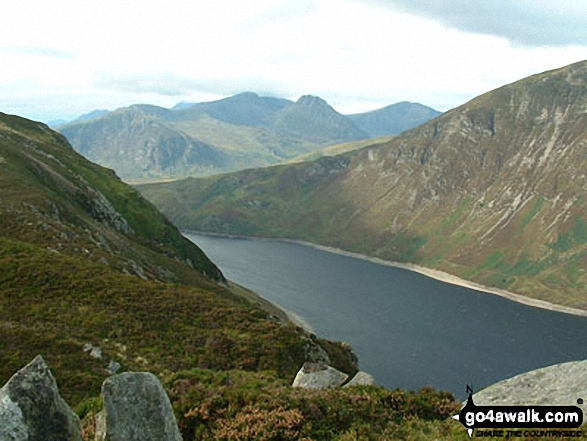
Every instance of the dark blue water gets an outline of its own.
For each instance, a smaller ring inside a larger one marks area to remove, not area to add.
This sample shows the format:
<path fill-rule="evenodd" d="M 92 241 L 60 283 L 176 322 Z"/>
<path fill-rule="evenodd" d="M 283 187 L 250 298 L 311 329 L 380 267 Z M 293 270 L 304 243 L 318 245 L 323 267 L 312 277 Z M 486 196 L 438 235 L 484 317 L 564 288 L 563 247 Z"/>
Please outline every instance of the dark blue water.
<path fill-rule="evenodd" d="M 527 306 L 493 295 L 441 282 L 411 271 L 385 266 L 292 243 L 206 236 L 187 234 L 219 266 L 227 278 L 253 290 L 262 296 L 303 317 L 320 337 L 350 343 L 359 356 L 361 369 L 373 374 L 379 384 L 392 388 L 418 389 L 426 385 L 450 391 L 464 399 L 466 384 L 472 384 L 475 390 L 528 370 L 572 360 L 587 359 L 587 318 L 574 316 Z"/>

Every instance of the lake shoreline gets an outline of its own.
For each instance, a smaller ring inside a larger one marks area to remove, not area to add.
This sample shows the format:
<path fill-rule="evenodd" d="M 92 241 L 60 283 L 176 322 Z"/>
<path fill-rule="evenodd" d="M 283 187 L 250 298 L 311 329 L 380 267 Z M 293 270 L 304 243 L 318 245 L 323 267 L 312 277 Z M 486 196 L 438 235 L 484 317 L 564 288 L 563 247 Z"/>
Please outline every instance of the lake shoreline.
<path fill-rule="evenodd" d="M 280 321 L 284 323 L 290 323 L 298 327 L 311 334 L 315 334 L 315 332 L 310 324 L 297 314 L 283 307 L 277 303 L 269 300 L 252 290 L 230 280 L 227 287 L 236 295 L 256 304 Z"/>
<path fill-rule="evenodd" d="M 587 311 L 528 297 L 501 289 L 482 285 L 439 270 L 429 268 L 414 264 L 390 261 L 362 254 L 347 251 L 333 247 L 318 244 L 306 241 L 283 238 L 268 238 L 249 236 L 244 236 L 216 233 L 204 232 L 192 230 L 182 230 L 182 232 L 204 236 L 234 238 L 263 241 L 277 241 L 287 243 L 292 243 L 306 246 L 331 253 L 359 259 L 380 265 L 413 271 L 436 280 L 490 294 L 497 295 L 515 302 L 534 307 L 578 316 L 587 317 Z M 279 309 L 284 309 L 276 305 Z"/>

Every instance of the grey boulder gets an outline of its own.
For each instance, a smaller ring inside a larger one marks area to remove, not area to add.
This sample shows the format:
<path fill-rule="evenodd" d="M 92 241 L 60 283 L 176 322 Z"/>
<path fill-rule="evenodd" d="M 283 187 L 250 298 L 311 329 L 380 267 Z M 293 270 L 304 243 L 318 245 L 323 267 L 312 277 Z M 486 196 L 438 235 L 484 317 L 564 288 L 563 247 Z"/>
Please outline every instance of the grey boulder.
<path fill-rule="evenodd" d="M 60 395 L 55 379 L 40 354 L 34 360 L 19 371 L 0 390 L 0 441 L 82 441 L 79 419 Z"/>
<path fill-rule="evenodd" d="M 96 438 L 111 441 L 180 441 L 181 437 L 169 399 L 159 380 L 153 374 L 146 372 L 137 373 L 127 372 L 109 378 L 102 384 L 102 394 L 104 402 L 105 424 L 101 423 L 100 435 Z"/>
<path fill-rule="evenodd" d="M 297 374 L 292 385 L 294 387 L 309 389 L 322 389 L 338 387 L 342 385 L 348 378 L 348 375 L 337 370 L 323 363 L 314 363 L 306 362 Z"/>
<path fill-rule="evenodd" d="M 587 360 L 583 361 L 575 361 L 549 366 L 521 374 L 494 384 L 473 395 L 474 405 L 577 405 L 583 410 L 583 421 L 587 423 L 587 405 L 583 404 L 587 399 Z"/>

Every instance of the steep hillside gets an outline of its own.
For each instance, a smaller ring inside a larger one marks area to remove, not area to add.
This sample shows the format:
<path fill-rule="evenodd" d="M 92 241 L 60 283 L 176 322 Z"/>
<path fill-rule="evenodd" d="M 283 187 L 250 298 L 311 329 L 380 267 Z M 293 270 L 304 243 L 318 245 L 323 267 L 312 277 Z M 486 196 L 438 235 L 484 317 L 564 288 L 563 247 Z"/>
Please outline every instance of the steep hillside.
<path fill-rule="evenodd" d="M 339 154 L 350 152 L 371 146 L 385 143 L 392 139 L 393 136 L 384 136 L 386 137 L 372 138 L 329 146 L 319 150 L 299 156 L 286 162 L 289 163 L 293 163 L 311 161 L 318 159 L 324 156 L 335 156 Z"/>
<path fill-rule="evenodd" d="M 294 102 L 285 99 L 259 96 L 255 93 L 247 92 L 216 101 L 196 104 L 185 104 L 169 109 L 147 105 L 136 105 L 105 113 L 99 111 L 60 127 L 60 131 L 65 135 L 77 151 L 93 161 L 114 169 L 123 179 L 146 180 L 193 176 L 204 176 L 216 173 L 269 165 L 289 160 L 300 155 L 310 153 L 329 145 L 369 138 L 368 134 L 356 127 L 351 118 L 341 115 L 320 98 L 307 95 Z M 400 125 L 420 123 L 421 119 L 412 119 L 409 107 L 393 114 L 388 111 L 375 114 L 380 132 L 395 124 L 388 119 L 397 117 Z M 374 118 L 366 116 L 370 122 Z M 407 115 L 400 115 L 403 110 Z"/>
<path fill-rule="evenodd" d="M 151 371 L 166 384 L 184 441 L 227 439 L 326 439 L 363 433 L 367 426 L 372 439 L 390 439 L 409 431 L 440 434 L 460 431 L 456 423 L 445 420 L 459 408 L 450 395 L 427 388 L 419 392 L 391 391 L 376 387 L 311 391 L 289 387 L 295 374 L 304 361 L 325 361 L 351 375 L 357 370 L 356 359 L 347 345 L 321 340 L 284 321 L 237 294 L 242 288 L 227 289 L 221 273 L 196 246 L 182 237 L 177 230 L 138 193 L 121 182 L 113 172 L 91 163 L 72 150 L 63 137 L 42 124 L 0 113 L 0 354 L 0 384 L 4 384 L 12 375 L 38 354 L 42 354 L 59 384 L 60 393 L 81 417 L 84 441 L 94 440 L 95 413 L 101 409 L 100 384 L 116 370 Z M 4 419 L 13 422 L 11 401 L 4 403 Z"/>
<path fill-rule="evenodd" d="M 441 113 L 429 107 L 417 103 L 401 102 L 374 111 L 350 115 L 347 116 L 358 128 L 373 138 L 391 135 L 395 135 L 415 127 L 439 116 Z"/>
<path fill-rule="evenodd" d="M 120 176 L 149 178 L 179 175 L 201 175 L 225 166 L 231 160 L 224 152 L 204 142 L 199 142 L 169 124 L 166 120 L 170 110 L 154 106 L 133 106 L 108 113 L 98 118 L 71 124 L 61 127 L 61 131 L 75 147 L 77 151 L 87 158 L 104 166 L 115 169 Z"/>
<path fill-rule="evenodd" d="M 443 270 L 468 279 L 528 296 L 586 309 L 587 305 L 584 289 L 587 281 L 587 62 L 581 62 L 560 69 L 536 75 L 485 94 L 423 125 L 402 134 L 383 144 L 313 162 L 273 167 L 199 180 L 192 179 L 166 184 L 140 187 L 140 191 L 157 205 L 179 227 L 214 232 L 302 239 L 391 260 L 416 263 Z"/>
<path fill-rule="evenodd" d="M 83 352 L 84 343 L 90 342 L 103 348 L 103 354 L 119 362 L 126 368 L 164 370 L 197 367 L 219 369 L 241 368 L 249 370 L 272 369 L 283 375 L 293 375 L 304 361 L 308 337 L 291 325 L 283 325 L 255 305 L 225 288 L 226 282 L 217 267 L 137 192 L 120 181 L 113 172 L 91 163 L 74 151 L 61 136 L 44 125 L 0 113 L 0 269 L 0 383 L 36 354 L 42 352 L 63 378 L 67 395 L 79 398 L 96 394 L 109 361 L 94 359 Z"/>
<path fill-rule="evenodd" d="M 270 127 L 282 138 L 294 140 L 301 140 L 321 146 L 368 138 L 368 135 L 357 128 L 344 116 L 334 110 L 327 102 L 316 96 L 305 95 L 292 105 L 285 107 L 271 117 L 268 122 Z"/>

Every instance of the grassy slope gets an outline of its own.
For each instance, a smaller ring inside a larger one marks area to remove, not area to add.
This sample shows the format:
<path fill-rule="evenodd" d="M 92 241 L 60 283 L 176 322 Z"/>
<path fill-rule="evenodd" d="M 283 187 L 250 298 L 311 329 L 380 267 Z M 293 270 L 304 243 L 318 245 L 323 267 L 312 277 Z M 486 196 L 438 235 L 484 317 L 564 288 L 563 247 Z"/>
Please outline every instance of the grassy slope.
<path fill-rule="evenodd" d="M 436 268 L 488 285 L 574 307 L 587 308 L 584 288 L 587 284 L 587 218 L 584 140 L 587 135 L 585 115 L 581 110 L 587 101 L 587 63 L 583 62 L 555 71 L 537 75 L 486 94 L 420 127 L 404 133 L 381 145 L 317 161 L 242 172 L 199 180 L 191 179 L 163 185 L 140 186 L 140 191 L 182 228 L 225 233 L 302 239 L 391 260 L 410 262 Z"/>
<path fill-rule="evenodd" d="M 285 163 L 292 163 L 313 161 L 324 156 L 333 156 L 344 153 L 350 152 L 364 148 L 370 147 L 390 141 L 394 136 L 383 136 L 385 137 L 375 138 L 339 144 L 329 146 L 320 150 L 305 154 L 294 158 Z"/>
<path fill-rule="evenodd" d="M 12 116 L 0 115 L 0 372 L 2 383 L 40 352 L 44 356 L 57 379 L 62 395 L 76 408 L 83 420 L 85 439 L 93 439 L 93 413 L 102 406 L 97 396 L 110 359 L 119 362 L 124 370 L 149 370 L 160 376 L 168 389 L 185 439 L 248 439 L 256 432 L 259 439 L 355 439 L 356 433 L 374 439 L 388 439 L 390 433 L 409 433 L 414 440 L 428 432 L 462 435 L 457 423 L 444 421 L 458 406 L 449 395 L 428 390 L 419 393 L 393 392 L 375 388 L 317 393 L 294 390 L 288 385 L 304 359 L 309 337 L 291 325 L 284 325 L 254 304 L 220 286 L 221 273 L 197 248 L 181 238 L 177 230 L 131 189 L 122 184 L 111 172 L 88 162 L 75 153 L 60 136 L 43 125 Z M 312 338 L 328 350 L 334 365 L 347 372 L 354 368 L 345 346 Z M 102 348 L 103 359 L 94 359 L 82 350 L 87 341 Z"/>

